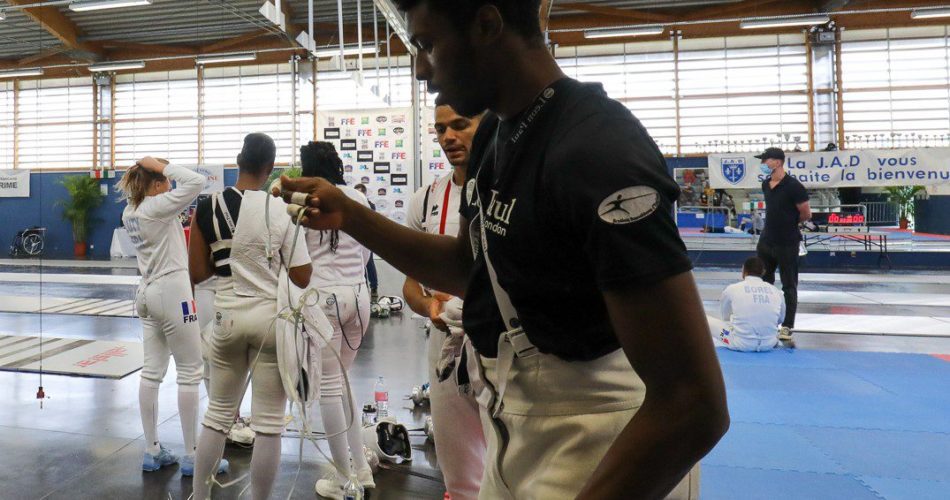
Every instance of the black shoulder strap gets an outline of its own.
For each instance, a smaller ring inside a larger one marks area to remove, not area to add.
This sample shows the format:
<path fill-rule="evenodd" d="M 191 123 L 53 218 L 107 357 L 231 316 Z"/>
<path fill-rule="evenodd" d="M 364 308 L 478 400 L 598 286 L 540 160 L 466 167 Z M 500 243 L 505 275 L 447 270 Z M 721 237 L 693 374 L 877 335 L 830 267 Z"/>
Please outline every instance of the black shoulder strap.
<path fill-rule="evenodd" d="M 421 223 L 425 223 L 428 217 L 428 211 L 429 213 L 428 204 L 429 196 L 432 189 L 431 183 L 427 188 L 425 194 L 423 202 L 423 209 Z"/>

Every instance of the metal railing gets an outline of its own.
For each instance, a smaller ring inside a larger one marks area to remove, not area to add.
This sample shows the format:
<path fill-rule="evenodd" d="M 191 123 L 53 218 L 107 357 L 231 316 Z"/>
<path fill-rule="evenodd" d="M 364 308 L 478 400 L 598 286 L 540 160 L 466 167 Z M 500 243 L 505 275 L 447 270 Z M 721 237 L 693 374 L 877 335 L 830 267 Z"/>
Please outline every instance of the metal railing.
<path fill-rule="evenodd" d="M 894 226 L 898 225 L 899 211 L 898 204 L 891 202 L 863 202 L 860 204 L 866 207 L 866 222 L 868 225 L 887 226 Z"/>

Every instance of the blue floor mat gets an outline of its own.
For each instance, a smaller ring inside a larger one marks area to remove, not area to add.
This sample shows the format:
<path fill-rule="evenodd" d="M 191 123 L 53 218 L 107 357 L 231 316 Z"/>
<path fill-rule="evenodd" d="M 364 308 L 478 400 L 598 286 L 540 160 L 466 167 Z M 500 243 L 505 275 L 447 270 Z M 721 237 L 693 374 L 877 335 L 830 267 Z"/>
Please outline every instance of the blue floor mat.
<path fill-rule="evenodd" d="M 950 495 L 950 481 L 929 481 L 872 477 L 861 477 L 862 481 L 884 498 L 888 500 L 946 500 Z"/>
<path fill-rule="evenodd" d="M 857 475 L 919 480 L 939 481 L 950 479 L 950 434 L 864 430 L 842 429 L 821 429 L 809 428 L 799 432 L 803 437 L 850 472 Z"/>
<path fill-rule="evenodd" d="M 700 496 L 701 500 L 881 500 L 882 497 L 858 480 L 849 476 L 833 474 L 822 474 L 801 472 L 716 466 L 704 466 L 702 470 Z"/>
<path fill-rule="evenodd" d="M 702 499 L 861 499 L 865 498 L 908 499 L 950 498 L 950 362 L 925 355 L 906 354 L 780 350 L 767 353 L 741 353 L 717 349 L 727 386 L 732 425 L 729 433 L 703 461 Z"/>

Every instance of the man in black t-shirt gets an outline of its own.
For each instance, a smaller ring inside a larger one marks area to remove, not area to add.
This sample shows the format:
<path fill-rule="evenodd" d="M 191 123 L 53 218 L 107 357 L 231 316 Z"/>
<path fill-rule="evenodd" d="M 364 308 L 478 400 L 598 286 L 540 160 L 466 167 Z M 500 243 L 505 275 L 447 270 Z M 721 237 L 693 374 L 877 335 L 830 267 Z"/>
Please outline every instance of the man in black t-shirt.
<path fill-rule="evenodd" d="M 480 498 L 664 498 L 698 498 L 696 465 L 729 428 L 724 386 L 686 250 L 673 222 L 672 205 L 678 194 L 661 153 L 638 120 L 598 86 L 567 79 L 544 44 L 538 18 L 540 0 L 396 0 L 408 16 L 411 39 L 418 52 L 414 73 L 458 112 L 469 116 L 490 109 L 475 137 L 463 195 L 459 237 L 413 232 L 353 203 L 325 181 L 282 179 L 285 200 L 307 207 L 302 223 L 316 229 L 343 229 L 406 274 L 431 287 L 465 298 L 464 325 L 473 345 L 469 373 L 479 401 L 488 450 Z"/>
<path fill-rule="evenodd" d="M 811 213 L 807 191 L 800 181 L 787 174 L 784 168 L 785 156 L 784 151 L 778 148 L 767 148 L 762 154 L 755 157 L 762 160 L 762 172 L 767 175 L 762 184 L 766 207 L 765 225 L 757 247 L 757 254 L 765 264 L 764 281 L 774 285 L 776 268 L 779 269 L 786 305 L 786 313 L 779 335 L 779 340 L 793 347 L 792 334 L 797 308 L 797 296 L 799 249 L 802 238 L 798 225 L 811 219 Z"/>

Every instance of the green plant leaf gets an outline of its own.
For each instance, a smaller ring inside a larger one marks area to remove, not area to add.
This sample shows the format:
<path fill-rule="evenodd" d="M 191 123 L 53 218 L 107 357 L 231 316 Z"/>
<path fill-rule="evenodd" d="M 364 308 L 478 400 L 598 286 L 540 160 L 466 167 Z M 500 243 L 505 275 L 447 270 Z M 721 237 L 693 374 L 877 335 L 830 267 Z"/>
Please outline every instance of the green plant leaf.
<path fill-rule="evenodd" d="M 62 218 L 73 226 L 73 237 L 75 242 L 86 242 L 93 223 L 99 221 L 91 213 L 103 203 L 105 196 L 100 189 L 99 180 L 91 177 L 86 174 L 65 175 L 59 183 L 64 186 L 68 194 L 67 198 L 56 202 L 56 206 L 62 207 Z"/>

